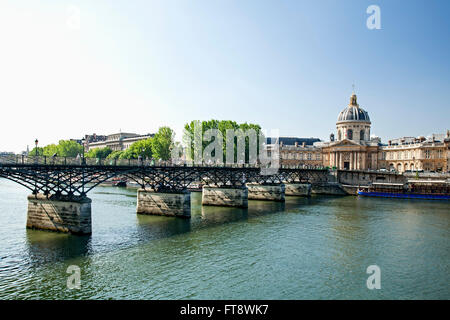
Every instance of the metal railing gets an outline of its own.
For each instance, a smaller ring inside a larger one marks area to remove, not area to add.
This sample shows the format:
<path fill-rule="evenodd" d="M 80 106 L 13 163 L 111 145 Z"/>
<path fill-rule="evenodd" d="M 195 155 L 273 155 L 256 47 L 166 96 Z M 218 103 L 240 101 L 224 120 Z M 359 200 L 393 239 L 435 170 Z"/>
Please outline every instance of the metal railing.
<path fill-rule="evenodd" d="M 226 163 L 220 164 L 204 162 L 200 164 L 189 162 L 175 163 L 171 161 L 167 161 L 151 159 L 122 159 L 94 158 L 72 157 L 36 156 L 15 155 L 2 155 L 0 158 L 0 167 L 2 164 L 39 165 L 51 165 L 60 166 L 64 165 L 89 166 L 135 166 L 180 167 L 216 167 L 239 168 L 259 168 L 263 167 L 259 163 L 255 164 L 242 163 L 224 164 Z M 327 170 L 327 167 L 307 165 L 281 165 L 280 163 L 279 168 L 290 169 Z"/>

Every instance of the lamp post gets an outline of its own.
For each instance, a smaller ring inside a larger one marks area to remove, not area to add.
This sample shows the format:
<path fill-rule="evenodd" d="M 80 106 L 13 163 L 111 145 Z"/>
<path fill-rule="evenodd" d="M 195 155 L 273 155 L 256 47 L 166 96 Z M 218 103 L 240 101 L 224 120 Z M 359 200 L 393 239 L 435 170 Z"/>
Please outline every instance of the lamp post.
<path fill-rule="evenodd" d="M 37 150 L 38 146 L 38 139 L 35 139 L 36 154 L 36 158 L 38 155 L 38 148 Z"/>
<path fill-rule="evenodd" d="M 82 141 L 83 150 L 82 159 L 82 163 L 84 166 L 85 162 L 85 153 L 86 141 L 84 138 Z"/>

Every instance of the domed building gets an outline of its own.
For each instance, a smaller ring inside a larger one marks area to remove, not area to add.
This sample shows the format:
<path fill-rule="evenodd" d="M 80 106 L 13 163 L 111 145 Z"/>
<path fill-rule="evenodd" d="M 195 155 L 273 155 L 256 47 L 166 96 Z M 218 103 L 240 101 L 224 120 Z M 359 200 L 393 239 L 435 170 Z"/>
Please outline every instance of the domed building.
<path fill-rule="evenodd" d="M 382 169 L 401 173 L 409 171 L 419 170 L 437 172 L 450 172 L 450 130 L 445 134 L 434 134 L 427 138 L 423 137 L 405 137 L 389 140 L 387 145 L 381 144 L 381 139 L 377 137 L 371 137 L 371 122 L 368 112 L 358 105 L 356 93 L 353 93 L 350 98 L 350 102 L 338 115 L 336 125 L 336 132 L 330 135 L 330 141 L 324 142 L 318 139 L 279 138 L 279 146 L 280 164 L 290 166 L 325 167 L 336 168 L 342 170 L 373 170 Z M 272 151 L 273 145 L 268 144 L 268 156 Z"/>
<path fill-rule="evenodd" d="M 357 97 L 354 92 L 350 98 L 349 105 L 339 113 L 336 125 L 336 135 L 330 134 L 330 142 L 322 144 L 323 159 L 326 166 L 335 167 L 339 169 L 356 170 L 363 170 L 377 168 L 377 156 L 379 143 L 379 139 L 370 139 L 371 122 L 368 112 L 357 104 Z"/>
<path fill-rule="evenodd" d="M 345 109 L 340 112 L 336 125 L 337 125 L 337 139 L 338 141 L 346 139 L 356 141 L 366 141 L 370 140 L 370 128 L 371 122 L 368 113 L 362 108 L 358 105 L 357 100 L 357 96 L 353 93 L 350 99 L 350 103 Z"/>

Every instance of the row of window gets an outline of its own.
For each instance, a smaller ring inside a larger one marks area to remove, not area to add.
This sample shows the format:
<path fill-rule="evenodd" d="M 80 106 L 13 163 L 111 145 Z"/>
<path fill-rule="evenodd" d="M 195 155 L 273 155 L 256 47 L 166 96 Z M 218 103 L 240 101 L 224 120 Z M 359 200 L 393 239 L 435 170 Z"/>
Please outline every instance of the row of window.
<path fill-rule="evenodd" d="M 347 129 L 346 139 L 353 140 L 353 130 L 351 129 Z M 365 140 L 364 137 L 365 134 L 364 130 L 360 130 L 359 135 L 359 139 L 361 140 Z M 342 140 L 341 131 L 338 131 L 338 140 Z"/>
<path fill-rule="evenodd" d="M 382 152 L 382 160 L 403 160 L 416 158 L 420 155 L 420 151 L 418 150 L 412 150 L 414 151 L 409 151 L 387 152 Z M 437 158 L 439 159 L 443 157 L 443 153 L 442 150 L 425 150 L 423 154 L 424 158 L 427 159 Z"/>
<path fill-rule="evenodd" d="M 313 158 L 315 158 L 314 160 L 321 160 L 321 153 L 292 153 L 282 152 L 281 155 L 281 159 L 288 159 L 307 160 L 313 160 Z"/>

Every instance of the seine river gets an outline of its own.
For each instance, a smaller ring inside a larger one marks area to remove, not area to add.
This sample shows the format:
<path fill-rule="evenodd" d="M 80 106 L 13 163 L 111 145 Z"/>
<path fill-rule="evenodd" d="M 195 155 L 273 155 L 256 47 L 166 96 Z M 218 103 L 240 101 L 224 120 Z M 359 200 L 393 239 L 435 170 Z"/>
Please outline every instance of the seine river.
<path fill-rule="evenodd" d="M 192 193 L 192 220 L 164 217 L 136 215 L 136 190 L 110 187 L 99 187 L 91 191 L 93 228 L 92 236 L 83 237 L 25 229 L 27 198 L 29 193 L 25 188 L 5 180 L 0 180 L 0 299 L 347 299 L 450 299 L 450 202 L 321 196 L 306 198 L 288 197 L 285 203 L 250 201 L 248 210 L 216 207 L 201 207 L 201 193 Z M 366 268 L 375 264 L 381 268 L 381 290 L 368 290 Z M 67 269 L 71 264 L 81 268 L 81 289 L 67 289 Z"/>

